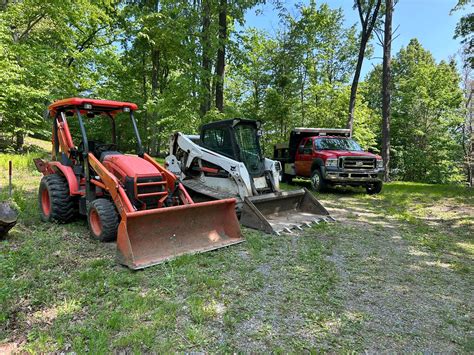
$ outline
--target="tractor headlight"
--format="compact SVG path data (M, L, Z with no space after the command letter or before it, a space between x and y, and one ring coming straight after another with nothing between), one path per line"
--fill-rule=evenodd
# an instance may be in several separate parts
M377 159L377 168L379 169L383 168L383 160L381 159Z
M326 167L337 167L337 159L333 158L328 158L325 163Z

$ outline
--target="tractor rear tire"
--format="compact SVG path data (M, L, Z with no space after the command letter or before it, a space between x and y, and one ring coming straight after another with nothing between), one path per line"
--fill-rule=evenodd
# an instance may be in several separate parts
M52 174L43 177L40 183L38 198L41 220L45 222L51 222L53 221L61 223L67 223L74 217L76 212L74 204L75 204L74 198L70 196L70 192L67 180L62 175L56 174Z
M90 206L88 212L88 221L91 237L96 240L103 242L110 242L116 240L119 221L119 217L114 205L109 199L100 198L93 201Z

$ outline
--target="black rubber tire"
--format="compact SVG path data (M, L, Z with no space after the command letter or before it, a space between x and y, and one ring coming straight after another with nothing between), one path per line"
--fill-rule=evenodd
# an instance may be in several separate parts
M41 220L45 222L53 222L66 223L72 220L76 213L75 200L70 194L68 183L65 177L59 174L52 174L43 177L40 183L38 194L38 198ZM43 205L43 197L46 193L49 201L49 211L47 211ZM48 203L45 202L46 206Z
M322 176L321 171L318 169L316 169L312 172L311 177L311 186L313 190L317 192L321 192L325 190L326 186L326 183Z
M283 173L282 176L282 182L289 184L292 184L293 180L293 176L288 174Z
M372 195L377 194L381 192L383 187L383 182L379 181L377 182L376 182L372 185L367 186L366 189L367 194L368 194Z
M119 221L119 217L114 205L109 199L100 198L93 201L90 205L88 211L88 221L91 237L96 240L103 242L110 242L116 240ZM97 224L99 222L100 228L97 228ZM98 218L98 222L94 220Z

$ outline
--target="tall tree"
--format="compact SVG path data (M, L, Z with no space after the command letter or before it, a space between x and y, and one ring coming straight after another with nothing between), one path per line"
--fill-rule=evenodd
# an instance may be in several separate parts
M220 0L219 9L219 43L217 55L216 74L217 75L216 82L216 95L215 99L216 107L220 112L224 112L224 86L225 64L226 47L227 35L227 0Z
M391 96L391 55L392 33L392 16L394 3L393 0L385 0L385 17L384 32L383 55L382 91L382 156L384 163L385 175L384 177L387 182L389 180L390 156L390 136Z
M470 187L474 187L474 96L473 98L474 90L474 77L473 69L470 64L471 59L467 50L464 48L460 50L462 63L462 88L464 92L465 104L465 119L461 127L462 133L462 140L461 142L465 158L467 181Z
M378 18L382 0L355 0L354 8L356 8L358 12L361 24L361 30L359 51L358 58L352 83L349 104L349 112L347 124L347 128L353 129L354 113L358 86L363 62L367 45L370 39L377 20Z
M464 46L463 48L467 56L469 65L474 69L474 13L470 13L461 17L456 27L455 32L454 38L461 38L461 42ZM457 4L451 11L451 13L459 10L463 9L470 4L472 5L472 0L458 0Z
M201 83L201 96L200 113L202 117L211 109L211 71L212 67L211 56L211 9L212 9L211 0L202 0L201 7L202 26L201 33L202 68Z

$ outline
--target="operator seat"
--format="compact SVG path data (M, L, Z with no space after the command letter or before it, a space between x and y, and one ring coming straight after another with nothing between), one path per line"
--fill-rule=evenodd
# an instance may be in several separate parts
M101 162L103 162L104 158L108 155L122 155L124 154L120 152L115 150L108 150L104 151L98 148L105 143L99 141L89 140L88 139L89 152L90 152ZM82 140L78 148L78 149L81 153L84 149L84 146Z
M124 154L118 151L105 151L100 154L99 162L103 162L103 159L104 160L106 156L111 155L122 155Z

